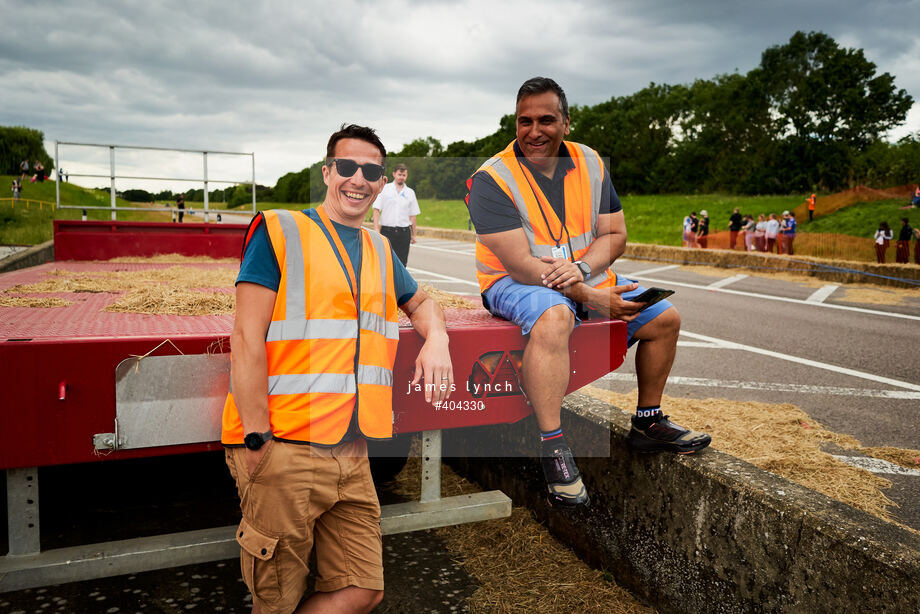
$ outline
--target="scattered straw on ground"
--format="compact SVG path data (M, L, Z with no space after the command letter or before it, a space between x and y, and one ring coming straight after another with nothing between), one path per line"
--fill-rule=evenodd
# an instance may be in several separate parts
M174 253L170 254L160 254L148 257L120 257L105 261L103 262L118 263L160 263L183 262L220 263L238 263L238 259L232 258L214 258L206 256L189 256Z
M829 431L795 405L729 401L717 399L686 399L664 396L662 404L678 423L693 429L711 433L713 447L842 502L891 522L890 507L899 507L882 492L891 486L890 481L863 469L851 466L822 450L822 445L831 444L902 464L920 456L920 451L891 448L865 448L853 437ZM619 407L636 406L638 392L623 394L587 385L581 391Z
M0 295L0 307L16 307L39 308L46 308L63 307L72 304L71 302L60 298L36 297L17 297L5 295Z
M234 310L235 298L233 294L223 293L210 293L184 289L161 285L153 285L133 290L126 294L103 310L109 312L124 312L160 315L211 315L232 314Z
M440 290L428 284L422 284L421 288L443 308L478 309L480 306L469 300L455 294Z
M567 612L617 614L634 614L655 612L638 602L626 591L612 582L610 576L587 565L532 518L528 509L516 507L509 518L439 528L435 530L467 572L477 580L479 587L467 602L472 612L506 613L521 612L536 614ZM419 493L420 460L413 455L395 482L394 490L407 497L417 498ZM442 465L442 497L479 491L476 486Z
M920 450L896 448L888 446L882 447L861 447L860 451L872 457L887 461L912 469L920 469Z
M912 298L920 301L920 288L914 289L890 289L892 290L878 288L856 287L854 288L846 288L839 299L843 301L870 304L894 305L905 304L905 299Z

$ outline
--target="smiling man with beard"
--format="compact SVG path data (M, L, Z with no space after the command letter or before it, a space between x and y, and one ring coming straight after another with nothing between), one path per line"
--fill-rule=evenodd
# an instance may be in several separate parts
M626 443L640 451L666 450L681 453L696 452L710 444L710 435L691 431L669 421L659 408L663 389L675 355L681 317L666 299L648 306L631 300L645 289L613 272L612 265L626 247L626 226L622 208L605 164L596 152L583 145L563 140L569 132L568 104L562 88L552 79L536 77L521 85L516 99L516 140L481 166L469 181L468 208L477 232L476 259L478 280L487 309L519 325L527 339L523 360L523 384L541 432L541 456L550 504L562 507L586 505L589 498L561 429L561 405L569 379L569 337L578 322L592 315L628 321L628 345L640 342L636 355L638 405Z

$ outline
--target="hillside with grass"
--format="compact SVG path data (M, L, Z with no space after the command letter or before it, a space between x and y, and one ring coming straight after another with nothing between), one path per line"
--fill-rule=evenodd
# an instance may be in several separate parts
M17 176L0 174L0 185L5 186L6 192L0 196L0 244L11 245L31 245L51 240L53 232L52 219L80 219L82 213L80 209L54 209L55 197L55 181L48 181L32 183L26 181L23 186L20 202L12 201L11 182ZM110 195L106 192L88 189L65 182L61 184L61 205L82 207L110 205ZM170 221L170 214L161 212L119 211L117 219L140 221ZM109 210L87 210L87 219L106 220L112 218ZM142 205L117 198L116 206L135 207Z

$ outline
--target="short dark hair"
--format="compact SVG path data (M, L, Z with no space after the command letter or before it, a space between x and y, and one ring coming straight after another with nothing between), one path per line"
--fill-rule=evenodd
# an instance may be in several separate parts
M553 92L558 96L560 104L560 110L565 121L569 118L568 104L564 91L553 79L544 77L535 77L525 81L519 89L517 95L516 104L520 102L523 98L548 92Z
M399 163L394 167L394 171L398 171L402 170L403 171L408 171L407 166L403 163Z
M384 165L386 160L386 150L380 139L374 129L367 127L354 124L347 125L343 123L338 131L332 134L327 144L327 148L325 164L329 165L335 156L335 148L338 142L344 139L353 139L362 140L375 146L380 151Z

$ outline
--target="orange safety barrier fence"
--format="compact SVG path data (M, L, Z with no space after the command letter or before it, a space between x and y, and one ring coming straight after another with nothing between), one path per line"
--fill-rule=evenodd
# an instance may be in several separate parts
M874 239L829 233L798 233L793 243L794 256L807 256L830 259L870 262L876 262L876 256ZM730 232L726 230L708 235L707 249L730 249ZM735 248L736 252L745 250L744 232L739 232ZM892 262L894 258L894 241L889 249L887 261ZM778 253L775 245L772 253Z
M816 200L814 215L816 217L828 214L858 202L871 202L879 200L902 199L908 204L918 184L904 185L881 189L870 188L866 186L857 186L851 189L825 196L819 196ZM808 211L807 202L804 202L793 210L798 220L808 220Z
M24 206L27 210L37 205L40 210L43 210L45 206L48 206L53 212L56 207L55 203L51 202L32 199L18 198L20 199L8 198L0 198L0 203L9 203L14 209L17 205Z

